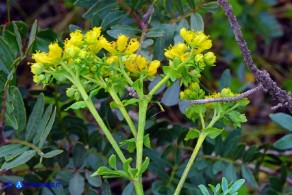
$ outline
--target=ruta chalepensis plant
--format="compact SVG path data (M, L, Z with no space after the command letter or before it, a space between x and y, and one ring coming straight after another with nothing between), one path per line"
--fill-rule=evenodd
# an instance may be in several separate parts
M207 98L228 97L237 96L228 88L224 88L221 92L210 95L205 95L205 91L200 87L201 72L208 66L215 66L216 58L213 52L207 51L213 46L210 38L201 31L196 32L182 28L180 34L184 41L165 49L165 55L169 60L169 64L163 65L159 60L149 60L141 55L134 53L140 48L139 40L120 34L115 42L108 41L101 33L101 27L95 27L83 34L79 29L70 33L70 37L65 40L63 46L56 41L50 44L47 52L36 52L31 57L36 61L31 64L31 70L34 75L33 79L37 84L50 85L55 79L57 83L70 83L71 87L67 89L66 95L76 101L68 108L73 109L88 108L117 154L112 154L108 160L109 167L103 166L90 176L98 175L107 178L123 177L133 182L137 194L143 194L142 176L149 164L150 158L143 156L143 147L151 148L149 134L145 135L145 125L147 110L157 90L164 84L178 81L184 90L180 93L180 99L188 101ZM245 115L240 113L238 109L247 105L249 101L245 99L233 102L216 102L198 105L190 105L186 111L186 117L194 121L199 120L201 127L191 128L187 134L184 140L197 139L196 145L178 184L174 194L179 194L192 165L206 137L215 138L223 132L223 128L216 128L215 123L221 119L226 123L230 122L235 127L246 121ZM112 97L111 107L119 109L131 130L132 138L123 141L119 144L114 138L100 115L93 102L93 97L102 89ZM133 104L138 105L138 125L136 126L125 107ZM163 78L148 92L145 87L145 83L156 76L160 67L163 73L159 75ZM132 154L127 158L120 147L127 143L129 152L136 152L135 158ZM121 100L127 89L131 90L130 99ZM122 167L118 166L116 155L122 163Z

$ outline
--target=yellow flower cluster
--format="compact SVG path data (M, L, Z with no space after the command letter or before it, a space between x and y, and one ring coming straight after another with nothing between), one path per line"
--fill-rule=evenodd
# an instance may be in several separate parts
M129 42L129 38L127 36L123 35L119 35L116 42L110 42L108 41L103 37L100 38L100 42L103 48L112 54L125 54L127 55L132 54L137 51L140 46L140 44L137 39L131 39Z
M144 71L146 72L147 70L147 75L150 76L152 76L157 73L157 69L158 69L160 65L160 61L157 60L151 61L149 64L146 58L139 55L133 54L129 56L125 62L125 65L128 70L136 75L141 72Z
M182 61L186 60L188 56L188 54L186 52L188 48L186 44L182 43L178 43L177 45L171 46L167 49L166 49L165 53L164 53L167 58L171 59L178 58Z
M196 32L195 32L192 30L187 31L185 28L183 28L180 30L180 34L181 36L185 41L189 45L194 48L195 48L197 53L201 53L203 51L211 48L212 46L212 42L209 38L209 37L205 35L202 31Z

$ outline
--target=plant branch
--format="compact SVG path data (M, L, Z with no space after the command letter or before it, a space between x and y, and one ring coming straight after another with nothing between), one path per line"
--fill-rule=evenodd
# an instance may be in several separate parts
M263 86L263 89L271 95L273 99L277 100L280 104L286 107L292 114L292 97L284 90L279 87L278 87L277 83L272 80L269 74L266 70L259 70L255 64L252 58L246 42L242 35L241 28L232 10L231 6L228 2L228 0L217 0L217 2L223 9L226 15L229 20L230 24L235 36L235 38L241 51L241 54L245 63L250 70L255 76L257 81Z
M264 89L263 88L261 84L260 84L254 88L251 89L237 96L231 97L215 98L202 99L196 100L190 100L189 102L192 104L202 104L214 102L229 102L236 101L241 99L246 98L251 95L260 91Z

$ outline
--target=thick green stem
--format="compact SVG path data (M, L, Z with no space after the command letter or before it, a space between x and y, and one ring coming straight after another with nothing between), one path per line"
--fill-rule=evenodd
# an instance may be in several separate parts
M204 133L201 133L199 137L195 147L190 158L184 171L182 177L181 177L176 189L174 195L179 195L185 181L189 172L191 167L192 167L194 160L195 160L200 149L204 140L205 140L206 136Z
M127 111L124 106L117 94L112 88L109 88L108 91L111 96L113 99L118 105L119 109L127 122L135 138L137 137L137 131L135 126Z
M107 138L117 154L122 162L123 164L126 160L126 159L119 146L115 140L100 116L97 111L91 99L87 94L83 87L80 83L78 77L76 82L75 80L75 82L76 86L82 97L88 108L95 119Z
M134 187L136 192L136 195L144 195L143 189L142 182L141 180L138 180L133 182L134 183Z
M141 100L141 102L139 102L139 114L138 131L136 145L136 158L137 156L136 163L136 167L139 171L141 169L143 153L143 149L144 133L146 118L146 114L148 105L148 101L144 100Z

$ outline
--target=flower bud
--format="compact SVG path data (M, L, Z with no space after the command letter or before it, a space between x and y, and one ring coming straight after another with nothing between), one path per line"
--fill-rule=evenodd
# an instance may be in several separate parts
M68 97L72 97L74 94L76 90L77 89L75 89L71 87L72 88L68 88L66 91L67 98Z
M213 65L216 61L216 57L213 52L207 52L204 56L204 60L207 65Z
M42 73L44 68L43 64L39 63L34 63L31 67L31 72L36 75L38 75Z

